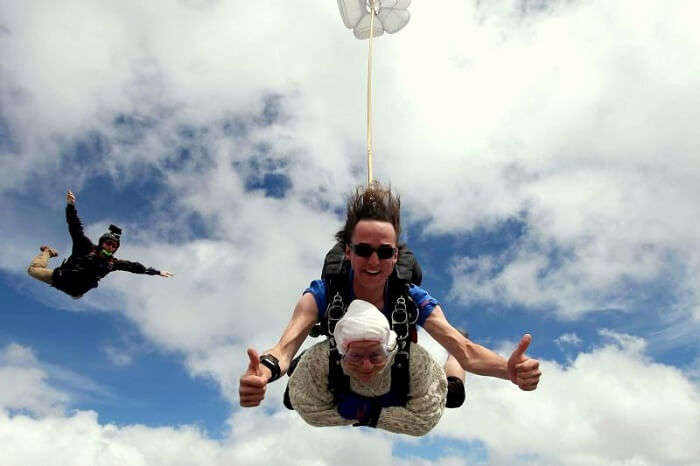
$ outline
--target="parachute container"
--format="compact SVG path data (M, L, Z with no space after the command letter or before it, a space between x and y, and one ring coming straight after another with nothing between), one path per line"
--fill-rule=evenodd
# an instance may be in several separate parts
M407 9L411 2L410 0L338 0L338 5L343 22L346 27L353 30L355 37L362 40L370 37L370 25L371 21L370 8L374 9L376 15L371 36L376 37L382 35L385 31L388 33L395 33L405 26L408 22L410 18L410 14Z

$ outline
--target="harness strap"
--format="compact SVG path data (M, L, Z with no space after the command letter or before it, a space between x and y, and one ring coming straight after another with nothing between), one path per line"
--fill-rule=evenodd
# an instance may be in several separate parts
M330 337L331 347L329 355L328 389L332 393L334 404L339 404L345 394L350 392L350 378L343 371L341 365L341 356L335 346L335 342L333 337Z
M409 376L410 370L410 344L405 346L405 350L400 350L395 357L394 363L391 369L391 376L392 378L390 391L393 395L396 406L405 406L409 399L408 395L410 378Z
M416 308L408 292L408 284L395 280L390 280L389 292L391 301L394 305L391 316L391 328L396 332L398 350L392 368L391 392L397 406L404 406L409 399L410 363L410 351L411 343L416 341L417 333L415 329L418 317Z
M381 412L383 408L381 404L377 403L371 405L370 412L366 414L364 418L357 423L352 426L364 426L376 428Z

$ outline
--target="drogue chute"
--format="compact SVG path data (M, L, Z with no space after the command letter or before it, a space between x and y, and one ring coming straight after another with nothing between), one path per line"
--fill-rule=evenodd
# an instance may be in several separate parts
M410 0L338 0L338 5L343 22L346 27L353 30L355 37L362 40L370 37L370 31L373 30L371 36L376 37L385 33L395 33L404 27L410 19L410 14L407 9L411 2ZM374 21L372 21L370 8L374 9L375 15Z

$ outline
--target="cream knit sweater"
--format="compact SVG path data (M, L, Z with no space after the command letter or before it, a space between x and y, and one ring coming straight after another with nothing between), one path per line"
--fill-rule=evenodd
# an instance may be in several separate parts
M409 400L405 407L387 407L382 409L377 426L388 431L416 436L422 436L429 432L440 420L445 405L447 389L446 376L442 368L425 349L417 344L412 344L410 355L410 375ZM289 393L291 402L295 409L306 422L314 426L330 426L351 425L358 421L342 418L337 411L337 406L333 404L333 397L327 388L328 375L329 345L327 340L311 347L303 355L289 381ZM392 356L384 370L376 375L367 383L351 377L350 385L353 392L368 397L380 396L390 391Z

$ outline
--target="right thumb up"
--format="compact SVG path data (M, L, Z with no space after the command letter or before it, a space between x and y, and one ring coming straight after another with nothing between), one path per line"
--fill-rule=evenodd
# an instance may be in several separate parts
M247 348L247 353L249 357L249 363L247 373L251 375L262 376L262 372L260 367L260 363L259 356L256 350L251 348Z

